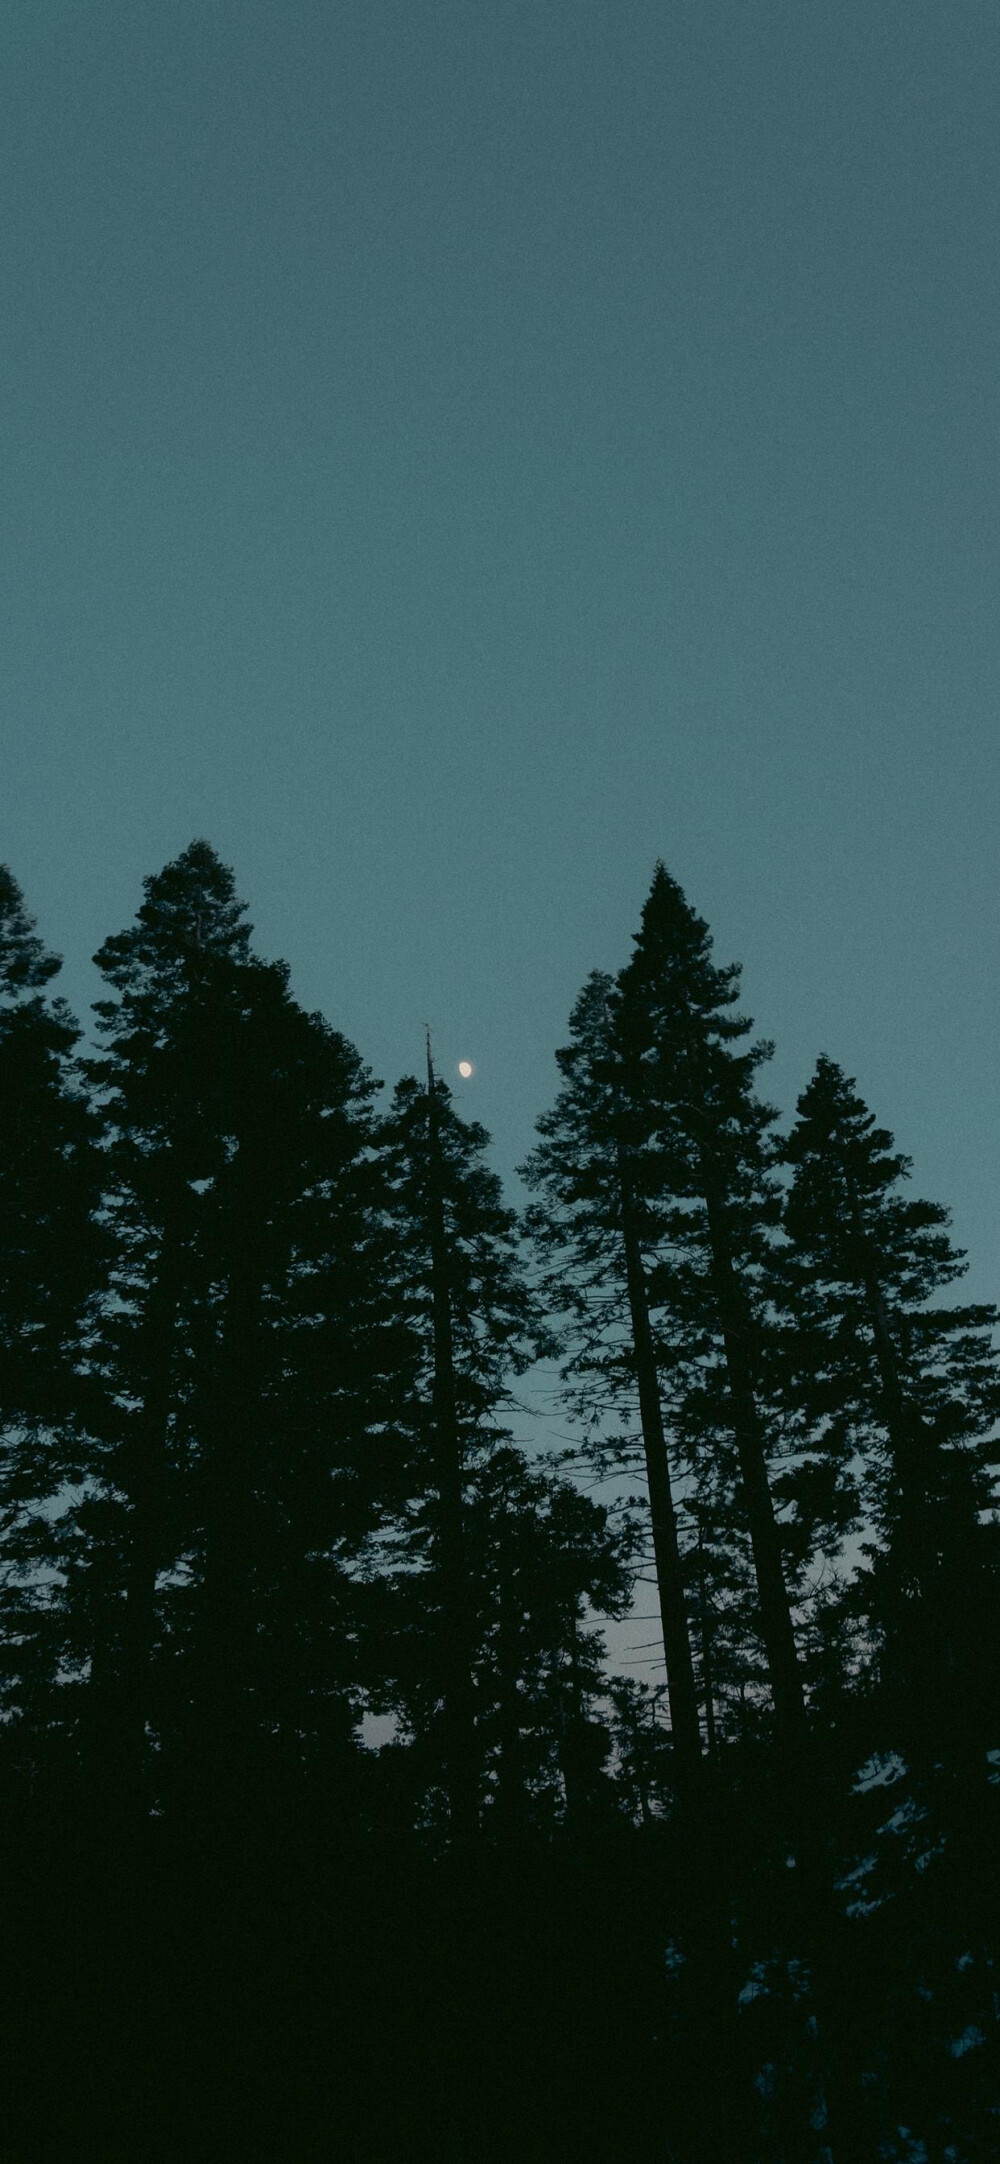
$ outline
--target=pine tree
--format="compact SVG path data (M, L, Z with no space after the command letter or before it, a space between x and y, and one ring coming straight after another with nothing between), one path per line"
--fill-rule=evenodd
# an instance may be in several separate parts
M984 1633L995 1595L992 1473L998 1455L993 1435L1000 1407L1000 1372L991 1339L997 1311L986 1304L930 1304L963 1275L966 1260L949 1239L947 1210L901 1192L911 1167L835 1062L823 1056L798 1106L798 1119L786 1148L793 1175L784 1218L790 1245L784 1268L785 1300L795 1326L793 1388L823 1434L827 1461L841 1474L845 1466L860 1486L873 1542L855 1597L882 1645L882 1667L906 1693L913 1719L936 1726L974 1676L982 1689Z
M701 1309L701 1326L720 1350L729 1424L736 1445L741 1498L752 1550L762 1635L777 1718L789 1738L802 1730L804 1693L769 1471L770 1438L762 1398L763 1281L780 1204L767 1139L776 1113L755 1095L755 1074L772 1049L763 1041L738 1050L753 1025L732 1010L738 998L739 966L716 966L709 931L662 864L657 867L631 960L619 978L615 1013L628 1099L647 1147L645 1177L664 1215L664 1233L673 1252L653 1293L653 1301L682 1320L693 1295Z
M81 1032L63 1000L47 998L44 990L62 964L44 949L9 869L0 865L0 1184L0 1418L29 1418L65 1409L72 1394L72 1338L90 1287L96 1235L89 1225L96 1181L92 1153L93 1129L80 1079L71 1058Z
M779 1724L788 1736L801 1733L805 1698L791 1615L790 1582L810 1556L806 1523L779 1526L775 1506L777 1436L768 1374L767 1273L781 1206L768 1131L776 1115L755 1095L754 1076L770 1047L738 1048L752 1025L733 1013L740 970L714 966L708 929L661 865L644 909L633 958L616 982L595 974L573 1013L574 1043L558 1057L565 1081L556 1106L539 1124L543 1140L524 1173L545 1198L528 1217L555 1297L561 1273L576 1403L601 1437L596 1454L608 1469L626 1456L606 1424L629 1391L639 1402L673 1731L681 1759L697 1759L697 1668L707 1721L714 1716L713 1640L729 1686L755 1691L761 1678L751 1645L760 1637ZM695 1536L683 1550L664 1442L669 1425L684 1512Z
M585 1824L609 1793L603 1771L611 1737L600 1710L607 1693L603 1639L594 1619L624 1614L630 1597L637 1526L630 1520L614 1523L607 1510L541 1463L530 1464L523 1451L501 1444L477 1468L470 1493L468 1535L476 1597L475 1676L480 1747L498 1825L508 1835L531 1823L544 1824L561 1811L576 1825Z
M373 1145L373 1081L346 1040L291 999L286 966L257 960L231 875L205 843L197 843L150 881L135 926L104 945L98 961L117 996L97 1009L109 1049L91 1068L105 1108L109 1177L107 1215L117 1242L95 1355L107 1390L104 1446L77 1521L81 1550L75 1611L93 1652L93 1716L141 1786L150 1733L156 1733L160 1785L183 1765L202 1796L235 1797L263 1747L292 1763L352 1735L358 1718L354 1563L380 1510L377 1495L391 1451L399 1341L383 1295L386 1238Z
M546 1295L563 1323L564 1379L595 1440L606 1433L605 1419L637 1399L648 1493L656 1581L662 1620L673 1739L680 1774L690 1774L700 1760L699 1716L684 1594L677 1516L664 1423L662 1388L651 1316L650 1255L660 1236L660 1221L649 1202L611 1014L612 979L595 971L586 984L570 1018L571 1043L556 1054L563 1082L555 1107L537 1121L541 1141L521 1171L527 1185L542 1198L529 1209L526 1221L541 1261ZM620 1463L621 1450L613 1449L610 1461Z
M531 1835L551 1834L563 1820L582 1830L612 1797L603 1773L610 1737L602 1711L608 1688L599 1618L625 1612L631 1591L633 1527L612 1524L606 1511L541 1461L534 1461L510 1440L498 1436L476 1448L464 1465L462 1513L471 1725L466 1741L473 1769L475 1823L489 1841L503 1846ZM436 1574L432 1549L428 1566L401 1572L393 1587L394 1631L402 1653L387 1698L411 1739L410 1770L413 1787L426 1789L449 1772L442 1716L448 1676L442 1669L438 1626L445 1621L444 1586L428 1601Z
M81 1033L64 1002L45 993L61 962L43 947L10 870L0 865L0 1504L4 1544L3 1650L6 1712L32 1712L37 1750L46 1725L56 1721L57 1675L64 1643L60 1579L61 1516L66 1483L79 1478L88 1398L85 1376L86 1313L100 1263L101 1237L96 1215L99 1180L94 1124L73 1055Z
M115 1242L96 1357L106 1390L104 1450L95 1460L91 1492L77 1516L81 1547L75 1602L84 1646L91 1659L91 1712L107 1746L127 1755L138 1775L154 1710L153 1653L163 1643L162 1610L180 1606L193 1544L185 1501L197 1448L192 1417L205 1349L213 1334L210 1268L202 1239L215 1183L225 1166L226 1040L240 972L248 966L249 930L230 875L206 843L196 843L145 885L145 897L134 926L105 942L95 959L113 995L96 1003L97 1024L109 1047L89 1068L103 1113L108 1164L106 1216Z
M613 1710L612 1731L617 1759L617 1782L623 1793L629 1816L646 1828L652 1823L657 1811L663 1812L669 1799L670 1776L667 1732L660 1718L666 1686L653 1686L635 1678L612 1675L608 1687Z
M421 1354L413 1410L409 1526L403 1528L401 1594L409 1587L430 1627L430 1640L404 1597L397 1645L398 1705L403 1706L430 1776L445 1788L452 1838L461 1847L473 1839L482 1809L482 1759L475 1678L478 1589L472 1557L471 1493L476 1477L508 1435L505 1419L513 1379L530 1363L544 1339L526 1283L514 1215L503 1203L500 1182L483 1161L489 1138L479 1124L463 1122L429 1061L427 1087L408 1077L399 1084L381 1134L397 1257L394 1292L401 1317L416 1334Z
M344 1748L355 1731L359 1707L359 1572L365 1547L397 1493L413 1350L389 1302L390 1243L372 1107L377 1086L348 1042L317 1015L306 1015L289 996L283 971L252 974L234 1045L226 1163L215 1184L212 1229L219 1314L202 1403L204 1701L198 1726L213 1737L221 1785L233 1785L233 1768L222 1765L223 1748L262 1750L292 1778L311 1767L345 1775Z

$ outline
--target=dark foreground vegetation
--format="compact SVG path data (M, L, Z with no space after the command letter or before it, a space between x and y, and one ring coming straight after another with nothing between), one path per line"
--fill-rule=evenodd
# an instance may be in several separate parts
M627 968L588 980L573 1012L555 1100L524 1173L533 1202L520 1225L431 1062L386 1102L350 1043L293 999L284 967L257 958L230 873L198 842L148 883L136 922L100 949L99 1049L86 1054L13 877L0 869L0 1825L3 1837L4 2158L230 2158L711 2164L963 2164L1000 2150L997 1971L1000 1555L994 1489L1000 1390L992 1307L962 1305L945 1211L909 1196L908 1165L832 1059L821 1057L786 1134L756 1088L767 1051L736 1011L738 970L716 966L707 929L659 867ZM514 1388L537 1358L557 1362L578 1446L555 1462L513 1440ZM639 1602L654 1682L610 1673L600 1627Z

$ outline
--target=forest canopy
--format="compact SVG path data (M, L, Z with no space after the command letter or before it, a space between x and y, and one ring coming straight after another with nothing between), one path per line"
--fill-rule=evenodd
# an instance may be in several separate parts
M109 2058L97 2014L79 2050L103 2066L104 2141L126 2153L131 2113L151 2088L175 2154L184 2068L197 2060L205 2000L185 2001L185 1972L222 1977L232 2113L248 2112L237 2154L252 2153L246 2068L259 2074L259 2122L285 2128L283 2153L309 2155L335 2123L350 2157L970 2158L996 2140L999 1368L993 1306L965 1302L946 1209L912 1193L911 1162L827 1052L804 1078L793 1120L760 1095L770 1050L740 1008L740 967L716 960L709 928L663 864L657 866L626 967L593 971L572 1005L552 1105L541 1111L518 1213L489 1162L489 1136L464 1117L435 1069L430 1042L420 1072L386 1092L335 1024L297 1003L285 964L260 958L231 871L199 840L147 881L134 922L108 936L95 958L105 985L88 1041L54 988L58 974L11 871L0 867L0 1784L20 1884L9 1896L8 1932L32 1986L11 2007L13 2034L27 2052L56 2018L57 1990L40 1951L56 1931L78 1971L115 2008ZM571 1448L526 1443L520 1381L538 1360L556 1364ZM660 1686L614 1672L602 1628L641 1602ZM50 2105L51 2154L80 2141L80 2063L64 2051ZM172 1916L155 1992L124 2010ZM274 1973L277 2013L260 2028L250 1978ZM98 1973L80 1968L99 1913L104 1954ZM17 2155L49 2154L25 2112ZM590 2148L571 2129L582 2100Z

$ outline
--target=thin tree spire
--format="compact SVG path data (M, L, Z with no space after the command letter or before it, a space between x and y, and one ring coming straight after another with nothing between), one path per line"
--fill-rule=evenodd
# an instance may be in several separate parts
M441 1654L449 1809L455 1846L466 1847L477 1831L474 1718L470 1656L469 1601L463 1534L463 1451L457 1411L453 1327L448 1278L448 1244L445 1218L439 1117L430 1025L426 1025L428 1131L427 1192L433 1326L433 1368L432 1397L440 1515L439 1551L442 1635Z

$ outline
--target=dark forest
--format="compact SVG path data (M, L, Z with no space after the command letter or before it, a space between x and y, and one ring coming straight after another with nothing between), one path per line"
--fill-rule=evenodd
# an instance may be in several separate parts
M87 1037L54 988L58 973L13 874L0 868L0 1457L5 2147L12 2164L96 2154L110 2164L185 2157L613 2164L965 2164L999 2149L997 1904L1000 1371L992 1306L965 1304L945 1207L915 1195L909 1160L832 1055L822 1052L787 1120L760 1093L770 1049L740 1010L739 977L667 869L657 866L626 967L592 974L578 995L516 1212L427 1051L390 1095L334 1024L297 1004L286 967L258 956L232 874L200 840L148 881L136 918L98 951L104 991ZM605 1631L639 1606L659 1682L615 1671ZM519 1395L536 1363L557 1382L562 1448L542 1447Z

